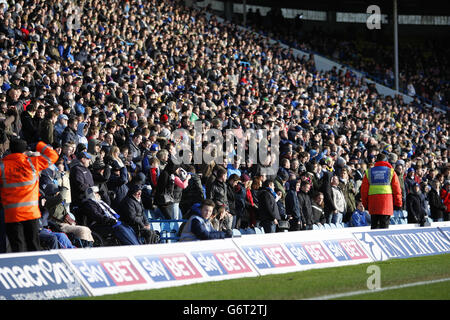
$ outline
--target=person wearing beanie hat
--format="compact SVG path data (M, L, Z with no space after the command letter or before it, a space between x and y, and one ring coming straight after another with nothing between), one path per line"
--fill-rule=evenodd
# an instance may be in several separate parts
M139 183L135 181L129 187L128 195L119 203L118 212L123 222L131 227L138 238L141 238L145 244L150 244L159 242L159 236L154 231L150 229L150 225L146 216L144 207L141 198L144 186L143 184ZM137 180L141 180L143 178L139 176Z
M0 174L2 181L0 185L0 195L4 212L4 217L6 232L13 252L36 251L40 250L39 238L39 234L41 213L39 207L39 173L55 163L59 157L57 152L50 146L41 141L37 142L35 149L37 153L30 158L26 153L28 147L26 141L19 139L13 139L10 143L11 153L0 160Z

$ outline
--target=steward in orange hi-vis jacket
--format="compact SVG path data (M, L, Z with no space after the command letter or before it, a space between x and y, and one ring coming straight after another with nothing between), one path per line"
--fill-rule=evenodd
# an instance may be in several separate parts
M390 219L393 214L394 208L398 208L402 206L402 195L400 183L397 175L392 167L387 161L387 157L383 154L379 154L377 157L377 161L373 167L367 170L365 175L364 175L361 187L361 200L364 207L367 208L371 216L371 229L388 228Z
M39 176L40 172L56 162L59 156L55 150L49 145L42 142L37 143L36 148L37 153L32 156L27 156L27 145L26 141L19 139L13 139L10 144L11 153L0 160L0 193L1 203L4 210L6 228L6 232L13 252L22 251L33 251L40 250L38 234L39 230L39 219L41 215L39 207Z

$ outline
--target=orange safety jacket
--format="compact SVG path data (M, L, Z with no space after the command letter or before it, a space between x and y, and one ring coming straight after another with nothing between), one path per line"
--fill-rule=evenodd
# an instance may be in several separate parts
M39 176L40 172L56 162L59 157L58 153L50 146L41 141L36 145L36 150L41 155L29 157L22 153L13 153L6 156L0 160L0 198L4 211L6 223L11 223L37 219L41 217L39 206Z

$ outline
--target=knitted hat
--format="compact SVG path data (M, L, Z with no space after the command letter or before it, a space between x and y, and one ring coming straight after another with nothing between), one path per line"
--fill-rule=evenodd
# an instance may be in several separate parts
M10 147L11 153L22 153L26 151L27 149L27 143L25 140L19 139L12 139L10 143Z

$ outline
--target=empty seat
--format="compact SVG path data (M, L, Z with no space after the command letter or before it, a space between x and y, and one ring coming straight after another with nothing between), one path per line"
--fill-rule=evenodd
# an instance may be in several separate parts
M330 224L326 223L325 225L324 223L324 228L327 229L331 229L331 228Z
M317 224L313 224L312 228L314 229L312 230L319 230L320 228Z
M337 228L335 223L331 223L329 224L331 229L336 229Z
M233 238L234 237L240 237L242 235L240 231L237 229L232 229Z

